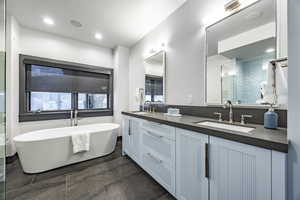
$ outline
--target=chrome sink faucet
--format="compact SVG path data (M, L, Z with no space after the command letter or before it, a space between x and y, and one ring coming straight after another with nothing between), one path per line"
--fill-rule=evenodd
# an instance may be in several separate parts
M229 123L233 123L233 113L232 108L233 106L231 101L229 100L227 100L223 106L223 107L225 110L228 106L229 108Z

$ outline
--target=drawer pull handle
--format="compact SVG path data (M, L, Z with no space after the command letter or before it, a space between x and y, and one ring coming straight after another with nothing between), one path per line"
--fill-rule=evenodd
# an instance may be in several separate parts
M209 179L210 177L210 172L209 167L210 169L209 162L209 144L207 143L205 143L205 177Z
M157 138L163 138L163 136L149 131L147 131L148 134Z
M128 133L129 136L131 136L131 120L129 120Z
M148 157L150 158L159 164L161 164L163 161L162 160L157 158L150 153L147 153Z

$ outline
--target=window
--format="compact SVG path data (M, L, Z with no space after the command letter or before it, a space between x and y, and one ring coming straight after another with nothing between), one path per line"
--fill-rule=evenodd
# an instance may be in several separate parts
M148 75L147 74L145 79L146 83L145 98L146 101L157 102L163 102L163 77Z
M71 93L63 93L45 92L30 92L30 104L29 110L30 112L34 112L38 110L43 111L50 111L67 110L71 110L72 108L72 104Z
M81 109L103 109L107 108L108 104L107 103L107 94L93 94L79 93L78 96L78 108Z
M113 90L112 86L113 80L113 70L104 68L60 61L34 57L30 56L20 55L20 115L19 120L24 121L43 120L69 118L70 112L72 110L79 110L79 116L85 117L96 116L112 115Z

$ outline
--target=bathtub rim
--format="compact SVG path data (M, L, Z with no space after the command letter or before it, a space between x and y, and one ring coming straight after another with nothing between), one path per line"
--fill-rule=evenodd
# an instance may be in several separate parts
M71 137L71 134L67 135L62 135L54 137L40 138L35 138L30 140L26 139L22 139L25 138L30 137L30 134L44 134L41 132L47 131L64 129L69 128L83 127L88 126L106 124L113 125L112 128L103 130L95 130L88 133L92 134L102 132L106 132L118 130L120 128L120 124L114 123L96 123L92 124L80 125L75 127L70 126L55 128L42 129L28 132L18 135L13 138L13 142L18 143L22 143L39 142L49 140L61 139L62 138L67 137ZM36 133L39 132L41 133Z

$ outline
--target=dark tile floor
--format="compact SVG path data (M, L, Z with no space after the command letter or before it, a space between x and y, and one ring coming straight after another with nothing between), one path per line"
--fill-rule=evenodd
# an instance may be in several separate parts
M121 156L121 142L118 142L115 152L108 156L68 166L47 172L35 175L23 174L19 161L17 160L7 165L7 173L6 196L6 200L174 200L174 198L137 165L130 158Z

